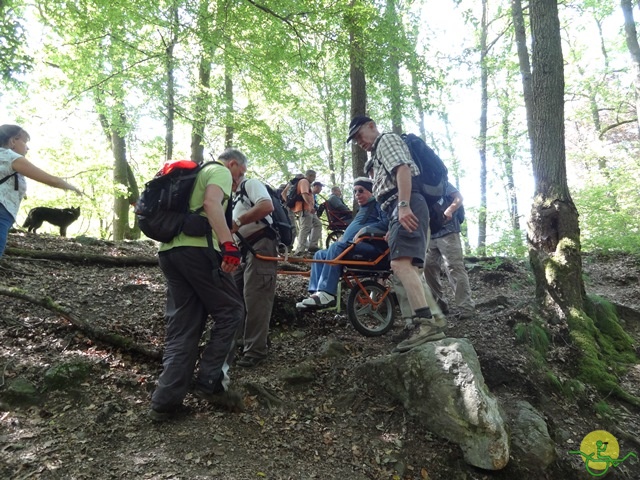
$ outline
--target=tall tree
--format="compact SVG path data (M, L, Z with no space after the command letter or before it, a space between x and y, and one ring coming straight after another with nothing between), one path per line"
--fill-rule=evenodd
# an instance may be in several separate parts
M346 22L346 26L349 33L349 51L350 73L351 99L351 118L357 115L362 115L367 113L367 95L365 75L365 50L363 44L364 36L363 27L359 22L359 16L358 9L362 7L362 0L351 0L350 7L347 13ZM353 165L352 166L354 178L358 176L364 175L364 166L367 157L366 152L353 145L352 150Z
M391 115L392 131L397 134L401 134L403 131L402 123L403 111L403 90L400 78L400 61L401 45L393 44L387 50L387 82L388 96L391 108ZM390 31L395 31L398 35L388 38L397 38L401 43L403 36L403 27L398 18L396 0L386 0L385 22L386 28Z
M176 61L174 53L179 37L179 22L178 1L173 1L168 5L169 25L168 24L169 35L169 39L164 39L166 55L165 59L166 81L165 122L165 160L170 161L173 157L174 137L175 107L176 101L175 97L176 93L175 84L175 67Z
M638 133L640 136L640 45L638 41L637 31L633 13L633 8L631 0L621 0L621 5L624 16L624 27L627 47L631 56L635 72L634 82L635 90L636 117L638 124Z
M480 114L480 128L478 140L479 145L480 173L480 205L478 219L478 253L483 256L486 255L487 202L487 126L488 104L488 78L489 74L488 59L488 46L487 42L488 32L488 11L487 0L482 0L482 13L480 29L480 84L481 100L480 105L481 109Z
M572 307L582 310L585 293L582 272L579 223L577 210L571 198L567 183L564 132L564 71L557 0L534 0L530 3L531 13L531 35L536 40L532 43L533 133L532 144L534 144L532 162L535 185L534 198L528 229L528 236L530 260L536 281L536 293L538 300L564 318Z

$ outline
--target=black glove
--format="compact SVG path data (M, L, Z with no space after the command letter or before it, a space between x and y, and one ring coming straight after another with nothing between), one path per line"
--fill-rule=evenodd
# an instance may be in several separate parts
M223 262L236 266L240 264L242 256L240 251L236 245L233 242L229 241L221 244L221 251L223 259Z

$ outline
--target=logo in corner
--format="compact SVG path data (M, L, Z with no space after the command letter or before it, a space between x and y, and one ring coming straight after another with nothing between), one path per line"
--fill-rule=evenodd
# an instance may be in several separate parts
M620 459L620 448L617 440L613 435L606 431L602 430L597 430L589 433L582 440L579 451L569 451L568 453L582 456L587 472L592 476L597 477L605 475L608 471L610 467L617 467L630 457L638 458L635 452L630 452Z

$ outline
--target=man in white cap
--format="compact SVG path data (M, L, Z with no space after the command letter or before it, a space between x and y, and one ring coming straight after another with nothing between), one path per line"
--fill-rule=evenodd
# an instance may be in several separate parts
M366 116L360 115L353 118L350 124L347 142L353 140L363 149L371 154L365 166L365 173L373 172L373 192L389 219L389 229L388 240L390 251L391 268L404 287L413 313L412 320L414 328L407 330L408 338L397 345L396 351L404 352L424 343L445 338L446 319L442 316L433 317L421 282L419 270L424 264L429 235L429 213L426 201L419 191L419 168L413 160L406 144L400 136L392 133L382 135L373 120Z

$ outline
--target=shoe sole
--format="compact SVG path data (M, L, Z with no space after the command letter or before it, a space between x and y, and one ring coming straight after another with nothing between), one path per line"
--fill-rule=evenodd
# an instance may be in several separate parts
M258 366L262 364L267 360L265 359L259 359L257 360L252 360L251 363L245 363L241 361L243 360L238 360L236 363L237 366L244 368L253 368Z
M244 411L244 405L241 397L237 392L221 394L209 394L196 389L193 393L196 397L214 406L229 410L229 411L237 413Z
M416 338L411 341L406 341L399 344L394 348L393 352L397 352L401 353L406 352L414 348L433 341L437 341L446 338L445 332L435 332L437 333Z

